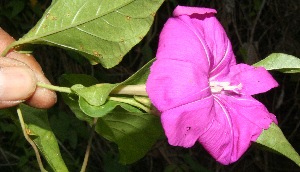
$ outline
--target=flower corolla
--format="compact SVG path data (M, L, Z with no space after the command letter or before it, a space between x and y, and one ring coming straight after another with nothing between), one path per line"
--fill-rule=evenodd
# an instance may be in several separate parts
M231 44L223 28L214 15L216 13L215 9L179 6L173 11L173 16L166 23L160 35L159 44L155 61L151 67L149 76L146 85L146 89L151 100L154 105L161 113L161 121L169 143L174 146L191 147L197 142L201 143L206 150L219 162L226 165L237 161L250 146L252 142L256 140L264 129L268 129L272 122L277 123L276 117L268 111L264 105L252 97L252 95L265 92L279 85L263 67L253 67L246 64L237 64L234 55Z

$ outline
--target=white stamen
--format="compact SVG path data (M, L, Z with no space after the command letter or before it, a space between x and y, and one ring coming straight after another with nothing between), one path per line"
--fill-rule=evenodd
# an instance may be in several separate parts
M238 94L239 92L242 88L242 84L240 83L237 85L230 85L230 82L224 82L212 81L209 83L211 90L211 92L214 93L221 93L223 91L231 91Z

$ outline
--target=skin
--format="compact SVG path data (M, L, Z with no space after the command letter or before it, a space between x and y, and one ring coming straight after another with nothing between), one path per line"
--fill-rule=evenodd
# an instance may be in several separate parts
M33 107L46 109L52 107L56 103L57 99L56 93L50 90L43 88L37 87L36 84L38 82L42 82L48 84L50 84L49 80L45 77L41 67L32 55L26 54L20 54L13 50L12 50L4 57L0 56L0 108L6 108L18 105L20 103L24 102L29 105ZM0 28L0 54L11 43L15 41L10 35Z

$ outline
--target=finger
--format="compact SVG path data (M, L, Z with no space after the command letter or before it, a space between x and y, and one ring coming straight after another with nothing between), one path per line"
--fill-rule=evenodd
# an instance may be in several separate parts
M13 38L8 34L0 27L0 53L1 55L4 50L5 50L8 45L15 41L14 38Z
M56 93L50 90L44 88L38 87L34 93L26 102L28 105L39 108L49 108L55 104L57 100ZM49 80L45 77L41 68L37 61L35 60L33 56L26 54L20 54L15 52L11 52L6 56L23 62L29 66L34 72L37 78L38 82L41 82L46 84L50 84Z
M14 106L19 103L22 102L29 97L35 92L36 88L36 84L37 80L33 71L26 65L25 64L15 60L9 58L1 57L0 64L0 108L5 108L9 107Z
M56 103L57 100L56 93L50 90L43 88L37 87L35 91L32 96L26 102L28 105L39 108L48 108L52 106ZM43 83L50 84L49 80L45 77L43 72L42 69L39 64L32 55L26 54L20 54L16 52L12 51L11 51L7 54L6 58L7 57L17 60L26 64L33 70L35 74L38 81ZM8 34L3 30L0 27L0 49L1 53L5 48L2 47L6 47L15 40Z

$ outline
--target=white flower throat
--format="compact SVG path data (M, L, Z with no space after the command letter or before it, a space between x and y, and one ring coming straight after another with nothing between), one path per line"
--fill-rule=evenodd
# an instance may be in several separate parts
M216 93L220 93L224 91L228 91L233 92L239 94L241 89L242 89L242 84L240 83L237 85L230 85L230 82L224 82L212 81L210 82L209 83L209 84L211 91L213 94Z

